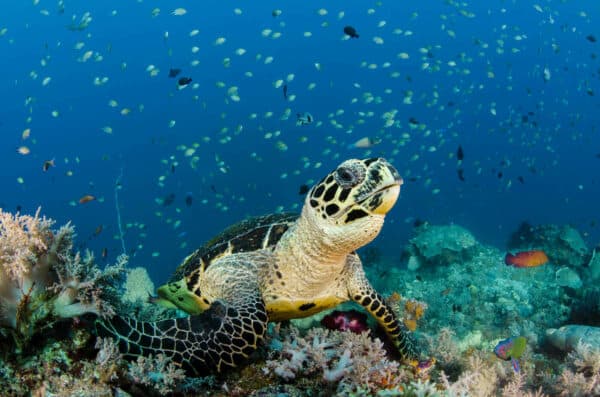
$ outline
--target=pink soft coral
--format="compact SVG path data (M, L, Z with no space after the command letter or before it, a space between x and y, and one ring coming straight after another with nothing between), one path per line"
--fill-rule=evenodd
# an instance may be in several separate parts
M367 322L367 316L363 313L356 310L340 311L336 310L321 319L321 324L329 330L348 331L355 333L361 333L369 330Z

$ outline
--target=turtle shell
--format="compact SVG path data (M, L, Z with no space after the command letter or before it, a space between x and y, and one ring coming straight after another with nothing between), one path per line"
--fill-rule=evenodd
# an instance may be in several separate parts
M274 246L289 227L295 222L299 215L295 213L279 213L249 218L227 228L221 233L206 243L186 258L176 270L171 278L170 282L175 282L190 274L200 268L206 269L214 260L227 255L242 252L249 252Z

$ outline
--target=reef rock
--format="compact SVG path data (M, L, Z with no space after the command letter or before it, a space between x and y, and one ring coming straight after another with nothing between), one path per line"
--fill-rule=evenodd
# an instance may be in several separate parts
M409 270L415 270L424 265L442 265L462 261L467 261L472 258L479 244L473 235L466 229L457 225L435 225L423 224L416 229L416 236L410 240L408 245L405 249L404 256L407 258Z
M567 267L562 267L556 271L555 275L556 281L559 286L567 287L575 289L581 288L583 284L578 274L573 270Z
M563 351L569 351L574 349L580 341L589 345L592 350L596 350L600 349L600 327L587 326L581 325L568 325L555 329L548 329L546 332L546 338L555 347Z
M512 234L508 246L509 250L522 250L537 249L544 250L552 263L561 266L579 267L585 265L589 260L589 250L581 234L575 229L568 225L561 226L553 225L540 225L534 226L525 222L520 225L519 229Z

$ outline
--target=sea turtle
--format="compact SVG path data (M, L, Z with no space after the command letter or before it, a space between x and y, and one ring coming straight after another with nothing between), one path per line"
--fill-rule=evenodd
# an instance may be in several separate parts
M381 230L386 215L398 198L402 180L395 168L382 158L346 160L308 191L301 214L275 214L249 219L232 226L186 258L176 271L170 282L157 290L161 299L186 312L190 316L151 323L118 316L97 323L99 334L114 336L123 354L131 357L162 353L182 367L191 375L198 376L236 366L253 352L265 335L268 321L280 321L308 316L350 300L357 302L376 318L404 359L416 359L417 355L410 334L381 296L372 287L366 277L359 257L355 251L373 240Z

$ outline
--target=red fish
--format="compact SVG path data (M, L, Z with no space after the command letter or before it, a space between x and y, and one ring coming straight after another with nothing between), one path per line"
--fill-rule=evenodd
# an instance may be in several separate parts
M516 267L535 267L540 266L548 262L549 260L545 252L541 250L532 250L530 251L523 251L515 253L516 254L507 253L505 257L505 264Z

